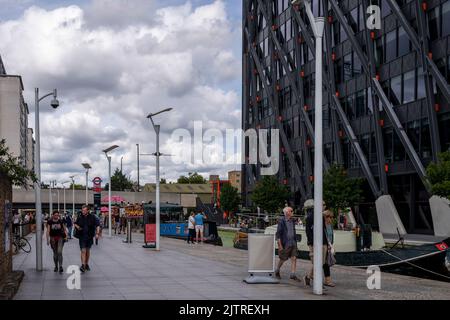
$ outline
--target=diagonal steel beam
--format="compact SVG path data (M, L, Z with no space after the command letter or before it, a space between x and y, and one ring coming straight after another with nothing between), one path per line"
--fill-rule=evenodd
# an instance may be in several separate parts
M379 106L380 102L376 93L373 89L371 84L371 97L368 97L368 99L372 99L372 104L373 108L372 112L373 116L374 128L375 139L377 155L377 165L380 184L381 194L389 194L386 171L385 170L385 159L384 144L382 130L380 124L380 111ZM370 78L376 77L376 65L374 55L374 44L370 37L370 30L366 29L365 35L365 39L368 50L367 49L368 54L370 74ZM363 0L363 11L366 12L371 0Z
M390 119L397 134L411 160L416 171L419 175L428 191L430 191L429 187L430 185L427 179L423 165L418 155L405 131L384 91L380 90L381 86L379 82L376 78L371 78L372 88L376 90L377 94L381 101L387 114ZM336 2L336 0L329 0L336 15L341 25L346 33L366 72L366 74L370 74L369 62L362 50L355 36L353 31L347 23L343 14L340 8Z
M421 49L419 50L422 60L422 66L424 73L424 79L427 98L425 101L426 102L428 118L429 119L430 135L432 154L432 160L437 163L438 159L438 154L441 150L437 115L434 109L435 103L435 98L433 90L433 81L427 69L426 53L429 52L429 42L427 34L427 18L425 13L422 9L418 0L416 6L416 14L418 22L419 38L421 45Z
M275 124L280 133L280 137L285 150L292 168L294 169L294 177L296 181L299 186L302 197L306 197L306 193L303 184L301 180L301 173L297 164L294 158L290 145L283 127L280 121L275 121ZM263 68L260 62L257 54L251 43L250 33L249 35L248 29L245 29L245 33L247 37L247 44L250 50L258 73L263 80L263 89L266 93L267 97L271 106L276 106L274 102L266 81L267 73L266 74L263 72ZM275 110L278 115L280 110Z
M356 136L344 111L339 100L335 95L332 95L334 104L340 119L344 125L344 129L348 137L354 151L361 165L361 168L368 182L373 194L378 197L381 193L377 183L374 177L366 158L360 146L359 141L355 138ZM299 24L301 28L302 34L307 44L313 53L315 55L315 46L311 36L307 31L306 25L299 13L292 5L292 10L296 19ZM323 82L329 92L330 92L330 80L328 76L324 70L324 77L325 81Z
M394 128L400 139L403 145L407 146L405 149L414 167L425 186L428 191L431 191L431 186L429 182L424 168L419 157L418 156L405 131L397 116L391 103L387 98L381 86L377 80L373 77L372 82L374 86L377 91L380 98L385 108L386 113L392 123Z
M420 43L418 39L418 35L412 27L402 12L396 1L392 0L386 0L390 7L392 11L402 26L405 30L409 38L415 49L422 53L427 64L429 70L432 75L445 98L450 104L450 87L446 80L441 73L432 59L430 59L427 52L422 52ZM420 1L416 0L418 6Z

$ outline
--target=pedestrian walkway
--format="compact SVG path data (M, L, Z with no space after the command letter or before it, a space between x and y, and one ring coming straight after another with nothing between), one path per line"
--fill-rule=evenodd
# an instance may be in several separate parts
M90 264L92 271L81 274L81 290L68 290L66 284L67 274L53 273L52 253L50 247L44 246L44 272L35 271L35 238L29 239L34 249L30 254L21 253L14 257L14 270L25 270L25 277L15 299L104 300L169 299L220 299L234 300L257 299L266 300L285 299L450 299L450 284L441 282L382 273L381 290L368 290L366 285L367 275L365 270L336 266L331 269L338 287L328 289L323 296L312 295L312 288L306 288L303 284L287 279L289 272L289 262L282 268L282 280L280 284L271 285L263 284L246 284L242 280L247 277L247 251L204 244L190 246L181 240L162 238L160 252L142 248L143 242L142 235L135 234L132 244L123 243L124 236L101 239L98 246L93 245ZM77 239L67 242L64 249L64 267L80 264L80 253ZM309 261L301 261L298 268L300 276L310 267Z

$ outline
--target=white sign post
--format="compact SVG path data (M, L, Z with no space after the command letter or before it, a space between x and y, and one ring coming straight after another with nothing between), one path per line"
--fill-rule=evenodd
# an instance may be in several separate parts
M248 234L248 251L249 265L248 269L249 275L244 281L249 284L264 283L268 284L273 283L279 283L279 280L273 277L275 269L275 239L274 235L252 234Z

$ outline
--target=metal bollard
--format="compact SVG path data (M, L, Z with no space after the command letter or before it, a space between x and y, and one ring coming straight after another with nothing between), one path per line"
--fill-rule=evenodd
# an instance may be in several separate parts
M132 243L131 226L131 220L129 219L127 219L127 235L126 240L122 241L125 243Z

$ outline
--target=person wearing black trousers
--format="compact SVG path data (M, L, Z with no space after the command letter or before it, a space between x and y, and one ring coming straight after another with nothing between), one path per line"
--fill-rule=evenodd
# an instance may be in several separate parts
M193 212L192 211L188 219L188 232L189 230L187 241L188 244L194 244L195 234L195 217L194 219L195 213Z

